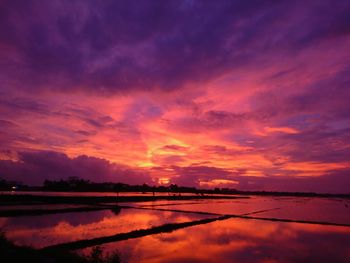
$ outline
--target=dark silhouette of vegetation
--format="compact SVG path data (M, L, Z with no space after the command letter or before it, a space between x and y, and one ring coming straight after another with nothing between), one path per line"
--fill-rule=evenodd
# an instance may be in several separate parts
M152 193L154 196L156 192L171 193L175 194L184 193L214 193L214 190L200 190L193 187L181 187L174 184L167 186L150 186L146 184L138 185L132 185L121 183L103 182L105 183L97 183L75 177L71 177L66 180L61 179L57 181L45 180L43 185L42 190L49 191L66 191L89 192L116 192L118 197L118 193L125 192L133 192Z
M0 180L0 190L9 190L11 189L11 185L5 180Z
M19 182L11 182L4 180L0 180L0 190L14 191L51 191L74 192L113 192L117 193L117 197L119 197L119 193L126 192L152 193L152 195L156 197L156 193L168 193L169 196L181 196L182 193L190 193L202 196L213 194L230 195L248 195L271 196L285 196L308 197L327 197L346 198L350 198L350 194L336 194L304 192L288 192L266 191L245 191L229 188L199 189L192 187L179 186L175 184L171 184L167 186L162 185L158 186L150 186L146 184L138 185L131 185L123 183L106 182L102 183L97 183L75 177L70 177L65 180L45 180L43 186L35 186L35 187L24 185Z
M118 263L122 262L118 253L103 255L103 251L101 247L97 246L92 248L90 255L82 255L66 250L59 249L45 250L37 250L30 247L22 246L18 246L9 241L5 236L4 233L0 233L0 248L1 262L5 263L12 262L10 263L25 262L48 263L46 262L55 263L68 262L77 263Z
M121 211L122 208L120 206L116 206L112 208L109 209L116 215L119 215Z
M9 181L2 179L0 179L0 190L3 191L23 190L28 190L29 188L28 186L24 185L20 182L14 181Z

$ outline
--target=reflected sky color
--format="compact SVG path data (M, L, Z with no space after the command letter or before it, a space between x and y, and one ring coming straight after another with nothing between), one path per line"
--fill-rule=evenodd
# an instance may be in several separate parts
M0 177L32 184L41 184L45 178L56 179L71 176L78 176L95 181L119 181L127 183L175 184L202 187L230 187L246 190L308 191L336 193L349 193L350 185L350 103L350 36L350 1L310 0L297 3L293 1L141 1L135 3L120 1L35 1L3 0L0 7Z
M303 224L270 222L253 220L231 219L184 229L171 233L148 236L143 238L102 245L105 253L110 253L116 250L120 252L121 257L129 262L348 262L350 258L348 247L350 240L350 229L346 227L319 226ZM85 249L81 253L87 253L91 249Z
M0 218L0 229L5 233L7 238L19 245L31 246L35 248L40 248L56 244L79 240L112 235L120 233L126 233L135 230L149 228L169 223L175 223L186 222L207 217L202 215L186 213L186 214L179 213L142 210L124 209L118 214L114 214L112 211L106 210L90 212L82 212L59 214L35 216L27 216L11 218Z
M168 205L161 203L157 206L156 201L153 206L144 206L165 209L171 209L185 211L197 211L222 214L245 215L262 218L266 218L285 219L297 221L308 221L329 223L338 224L349 224L350 220L350 201L346 199L307 198L290 198L254 197L248 199L228 200L219 201L215 200L211 201L198 202L190 204L172 204Z
M96 238L100 238L100 244L104 254L110 254L117 251L123 260L127 262L348 262L350 258L348 247L350 240L350 221L349 200L339 199L314 198L258 197L253 196L249 199L225 200L193 200L189 202L162 201L133 203L127 205L135 207L131 209L122 208L119 212L114 213L108 210L89 212L63 213L35 216L28 216L0 218L0 229L5 232L7 238L19 245L29 245L38 248L75 241ZM170 232L158 234L147 233L140 237L117 242L102 238L141 229L148 229L170 223L190 222L208 218L216 218L220 215L199 214L194 212L205 212L223 214L249 215L266 219L260 220L249 218L232 218L178 229ZM90 243L86 248L78 250L78 253L89 254L92 248ZM294 221L286 223L277 219L288 219ZM311 224L306 224L305 221L315 221ZM168 209L168 211L154 210L155 209ZM330 224L322 226L321 222Z

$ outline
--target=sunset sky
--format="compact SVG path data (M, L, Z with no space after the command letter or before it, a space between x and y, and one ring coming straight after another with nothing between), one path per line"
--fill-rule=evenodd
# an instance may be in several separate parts
M41 185L44 179L57 179L76 176L98 182L106 181L153 185L173 183L204 188L227 187L248 190L306 191L336 193L350 193L350 0L280 1L210 1L178 0L170 1L58 1L0 0L0 178L19 181L32 185Z

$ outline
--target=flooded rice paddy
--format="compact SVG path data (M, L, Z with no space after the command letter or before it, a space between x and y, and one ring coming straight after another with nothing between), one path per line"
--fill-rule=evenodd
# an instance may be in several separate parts
M223 199L160 200L148 202L128 202L118 203L118 209L115 203L105 203L95 207L95 211L60 212L60 209L82 207L78 205L48 204L44 205L2 206L0 210L42 209L43 211L57 209L56 213L30 215L0 216L0 228L9 240L19 245L27 245L39 249L57 247L74 250L82 254L88 254L94 246L100 246L105 254L118 252L124 262L350 262L350 199L291 197L268 197L250 196L249 198Z

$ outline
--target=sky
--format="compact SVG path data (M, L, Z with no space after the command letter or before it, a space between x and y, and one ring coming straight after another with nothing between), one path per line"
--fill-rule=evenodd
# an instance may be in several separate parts
M54 180L76 176L96 182L120 182L132 184L168 185L173 184L203 188L226 187L245 190L288 191L306 191L328 193L350 193L350 2L346 0L264 1L204 1L187 0L123 1L64 1L0 0L0 178L18 181L31 185L40 185L46 179Z

